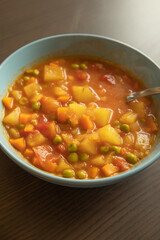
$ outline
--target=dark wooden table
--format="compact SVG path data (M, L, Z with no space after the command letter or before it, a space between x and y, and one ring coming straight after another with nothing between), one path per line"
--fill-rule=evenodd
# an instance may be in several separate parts
M160 240L160 162L158 161L142 172L124 182L119 183L112 186L94 189L75 189L63 187L48 183L38 179L25 172L16 165L0 150L0 240L116 240ZM99 34L115 38L123 41L136 47L148 55L160 65L160 1L156 0L83 0L11 0L0 0L0 62L4 60L8 55L21 46L39 38L62 33L92 33Z

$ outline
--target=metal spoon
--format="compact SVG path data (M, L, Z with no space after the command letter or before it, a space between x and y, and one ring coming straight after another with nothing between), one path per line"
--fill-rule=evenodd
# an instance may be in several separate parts
M136 92L131 93L131 94L126 97L127 102L129 102L135 100L137 98L143 97L146 96L160 94L160 87L156 87L154 88L149 88L142 91Z

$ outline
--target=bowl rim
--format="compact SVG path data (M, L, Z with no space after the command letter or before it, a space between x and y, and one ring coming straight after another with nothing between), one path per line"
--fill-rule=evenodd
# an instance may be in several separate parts
M102 186L112 184L116 182L118 182L135 174L141 171L152 164L153 163L160 157L160 151L155 154L149 161L145 162L142 164L139 163L139 165L127 171L121 173L115 176L103 178L96 179L78 180L80 179L65 178L57 176L51 173L46 172L32 165L31 165L21 158L24 161L20 161L20 157L16 152L14 153L11 152L9 148L13 146L6 145L1 142L0 143L0 147L6 155L22 168L26 170L28 172L42 179L56 184L70 186L74 185L78 186L78 184L81 186ZM42 38L39 39L31 42L19 48L12 53L6 58L4 59L0 65L0 70L7 61L20 51L22 51L26 48L30 47L32 45L51 39L67 37L88 37L102 39L111 41L119 44L129 48L144 56L146 58L160 70L158 64L145 54L141 51L130 45L118 40L108 37L101 35L94 34L80 33L67 33L63 34L59 34ZM7 140L6 138L6 143L8 143Z

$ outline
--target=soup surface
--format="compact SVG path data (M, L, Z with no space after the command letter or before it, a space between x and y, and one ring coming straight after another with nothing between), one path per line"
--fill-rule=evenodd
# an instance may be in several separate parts
M5 109L5 115L3 119L3 123L9 135L9 142L32 164L37 167L46 171L65 178L94 179L113 176L118 174L131 168L148 154L151 147L153 145L158 128L152 101L148 98L142 98L127 104L125 97L130 93L144 89L144 87L132 74L118 66L108 62L93 58L69 57L63 57L49 60L25 71L15 82L13 86L9 88L8 95L2 99Z

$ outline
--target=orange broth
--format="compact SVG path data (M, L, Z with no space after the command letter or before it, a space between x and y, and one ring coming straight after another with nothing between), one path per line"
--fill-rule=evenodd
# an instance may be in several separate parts
M113 176L130 169L142 159L149 154L149 151L154 142L158 128L155 112L152 100L146 97L137 100L130 103L126 103L126 96L131 92L143 90L145 88L134 75L121 67L107 61L92 58L78 57L67 57L52 59L35 66L31 69L26 70L23 74L19 76L13 85L9 90L7 96L2 100L5 107L5 114L3 122L9 135L9 141L30 163L39 168L61 177L84 179L95 179Z

